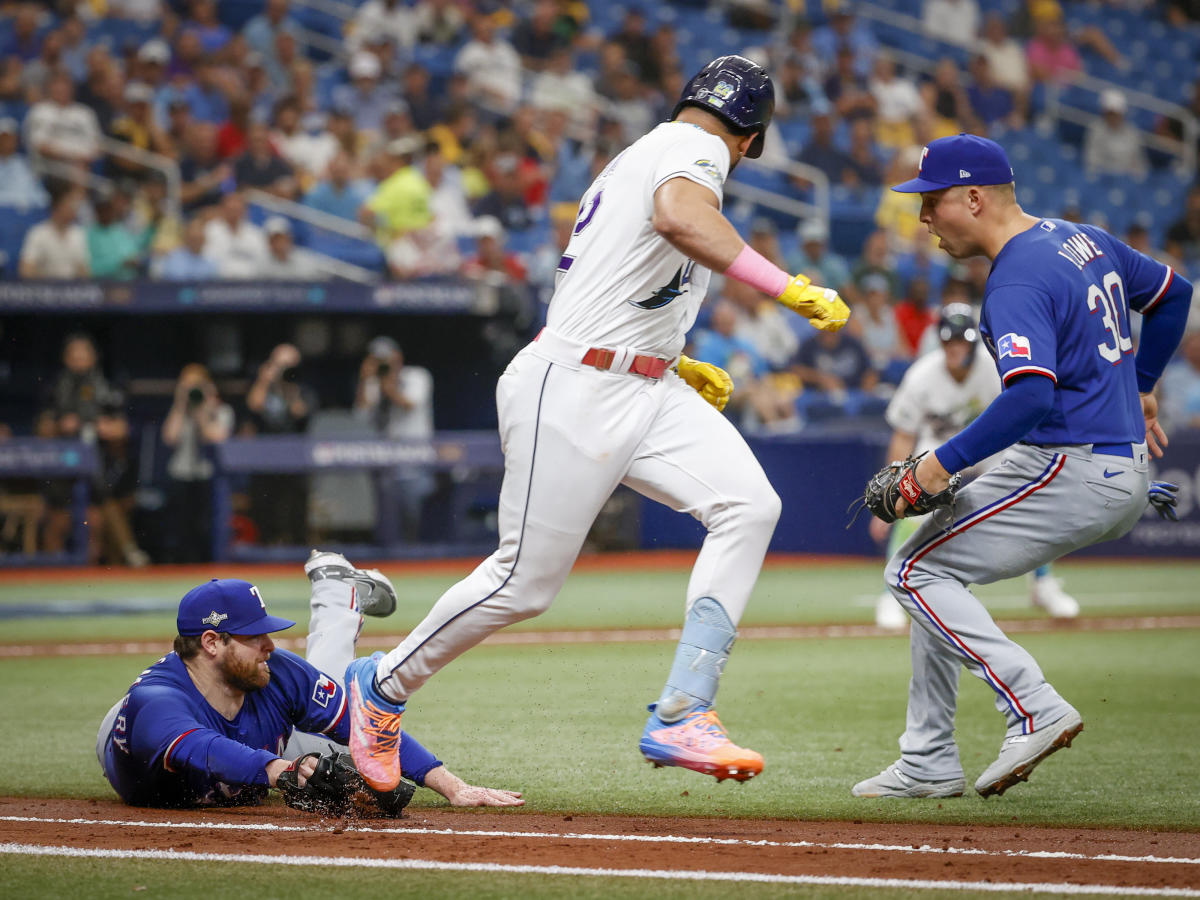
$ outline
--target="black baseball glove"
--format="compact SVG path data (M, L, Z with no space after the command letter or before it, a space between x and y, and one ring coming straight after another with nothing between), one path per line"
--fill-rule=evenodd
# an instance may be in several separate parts
M894 522L897 518L923 515L941 507L951 507L960 484L960 475L956 474L951 477L949 485L942 491L932 494L925 490L916 479L915 469L923 454L900 461L893 461L872 477L866 486L862 502L873 515L888 523ZM896 505L901 496L907 505L902 513L897 512Z
M397 788L388 792L376 791L367 785L357 770L349 753L338 752L332 746L328 754L310 753L299 759L277 779L277 785L287 806L298 810L331 816L341 816L357 810L357 802L373 803L385 816L399 817L413 796L415 785L402 780ZM302 760L310 757L316 759L316 768L302 787L298 782L297 771Z

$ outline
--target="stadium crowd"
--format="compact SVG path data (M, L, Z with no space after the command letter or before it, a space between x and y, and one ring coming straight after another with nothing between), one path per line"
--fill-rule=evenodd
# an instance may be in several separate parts
M702 14L697 4L680 3L682 18L667 19L634 2L615 16L581 0L365 0L326 44L306 6L283 0L219 4L211 0L58 0L46 3L0 2L0 212L42 219L11 240L3 276L22 279L315 280L342 273L346 262L398 281L448 275L527 287L529 310L515 319L529 336L542 319L580 194L614 154L667 116L696 61L676 24ZM967 50L965 65L948 53L929 74L904 68L848 2L813 17L791 3L782 26L769 5L731 3L727 17L751 43L722 51L746 53L766 62L776 81L779 110L765 160L798 160L824 173L836 190L874 203L874 229L847 253L838 253L826 221L742 216L753 247L782 266L840 290L856 312L846 331L822 336L743 285L717 279L691 338L691 353L729 369L739 387L729 412L743 428L779 433L850 415L876 422L910 360L936 343L928 327L944 302L980 303L988 271L985 260L952 263L916 223L913 196L888 193L882 186L909 177L927 140L964 130L985 134L1026 128L1040 120L1043 90L1093 56L1118 69L1130 63L1102 28L1072 21L1058 0L1029 0L1007 10L983 0L924 0L920 16L927 36ZM285 380L278 348L255 374L237 410L220 399L201 359L185 366L160 438L171 449L171 502L196 509L212 466L196 448L239 431L303 431L312 398ZM92 340L77 335L65 346L62 378L26 423L9 423L10 432L86 437L107 447L97 556L137 564L145 560L129 528L128 427L119 411L120 392L103 381ZM1089 174L1136 178L1174 163L1129 122L1125 93L1109 88L1082 140L1081 164ZM1177 218L1136 219L1119 236L1195 278L1200 272L1200 183L1193 182ZM1200 427L1200 338L1192 334L1163 384L1164 410L1176 427ZM1174 27L1196 29L1197 4L1175 0L1143 10ZM789 175L778 190L798 200L812 199L813 184ZM60 520L45 529L47 548L61 547L68 526ZM1179 123L1161 116L1154 130L1178 139ZM358 384L358 405L388 394ZM1077 207L1034 211L1078 219ZM1200 113L1199 78L1191 89L1191 110ZM176 535L174 546L196 546L196 535ZM178 193L162 166L179 168ZM277 533L296 519L278 510Z

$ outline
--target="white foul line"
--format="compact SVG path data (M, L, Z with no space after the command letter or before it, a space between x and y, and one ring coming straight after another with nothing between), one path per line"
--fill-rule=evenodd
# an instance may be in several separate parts
M518 865L491 863L455 863L413 859L230 854L216 854L168 850L116 850L7 843L0 843L0 853L19 855L243 863L300 866L397 869L510 874L562 875L595 877L786 884L986 892L1012 892L1200 898L1200 890L1185 888L1123 887L1101 884L944 881L919 879L900 879L841 876L791 875L697 870L606 869L583 867Z
M691 844L736 846L833 849L912 853L1122 862L1181 864L1200 865L1200 858L1119 855L1115 854L1086 854L1061 851L997 850L977 848L945 847L836 842L783 841L701 837L677 835L649 835L555 832L534 832L412 827L382 828L346 825L345 832L378 834L471 836L538 839ZM284 832L309 832L325 830L322 826L293 826L268 823L208 822L163 822L143 820L74 819L13 816L0 816L0 821L57 824L84 824L108 826L175 829Z

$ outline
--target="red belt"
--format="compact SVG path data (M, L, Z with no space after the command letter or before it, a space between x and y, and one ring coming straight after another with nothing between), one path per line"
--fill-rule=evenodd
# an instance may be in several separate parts
M637 355L633 359L631 364L628 368L628 372L655 379L661 378L668 368L671 361L661 358L644 355ZM615 360L616 355L614 350L596 348L591 348L584 355L581 361L582 365L589 365L601 370L610 370Z

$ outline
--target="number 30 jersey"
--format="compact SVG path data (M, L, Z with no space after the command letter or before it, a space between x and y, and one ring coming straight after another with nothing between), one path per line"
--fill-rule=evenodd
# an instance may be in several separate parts
M1134 350L1130 334L1130 310L1148 313L1166 292L1174 276L1173 269L1138 252L1097 227L1044 218L1031 228L1013 237L996 256L985 290L980 331L1005 385L1022 374L1050 377L1055 383L1054 405L1047 417L1024 438L1038 444L1137 443L1145 439L1145 425L1136 383Z
M723 140L688 122L663 122L613 159L584 194L570 241L561 260L547 316L547 327L560 335L596 347L629 347L671 359L679 354L706 292L711 275L658 235L651 224L656 189L678 176L705 186L721 200L731 160Z

